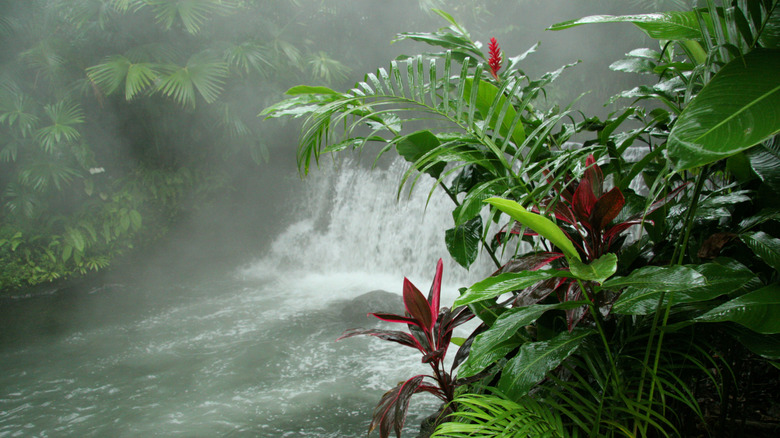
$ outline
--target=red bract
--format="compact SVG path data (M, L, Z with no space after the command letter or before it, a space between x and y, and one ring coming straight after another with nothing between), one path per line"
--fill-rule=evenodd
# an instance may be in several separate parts
M490 38L489 51L489 59L488 63L491 69L491 72L494 78L498 81L498 76L497 74L501 67L502 60L500 48L499 47L496 38Z
M381 438L387 438L392 428L399 438L410 399L414 393L427 392L433 394L446 403L451 402L454 397L455 383L451 376L454 370L465 356L465 351L460 351L448 373L444 367L444 359L455 328L469 320L474 316L466 306L450 310L448 307L440 308L440 299L443 264L441 258L437 264L436 273L427 299L408 279L404 278L403 299L406 311L404 316L387 313L372 313L373 316L387 322L406 324L410 332L376 329L349 329L338 340L358 335L370 335L417 349L422 355L422 362L430 365L433 371L433 376L419 375L411 378L384 394L376 408L369 429L369 433L378 427ZM434 381L436 385L425 384L426 378ZM470 345L464 344L462 350Z

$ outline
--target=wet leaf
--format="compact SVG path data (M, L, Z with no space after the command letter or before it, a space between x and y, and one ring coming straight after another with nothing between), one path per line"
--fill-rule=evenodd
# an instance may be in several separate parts
M731 300L700 316L695 320L703 322L717 322L728 321L735 322L759 333L766 334L775 334L780 333L780 318L776 318L780 310L780 285L774 284Z
M472 219L445 232L445 240L447 248L450 254L456 262L467 269L476 259L478 255L483 227L481 216L477 216Z
M733 60L723 67L690 103L681 114L669 136L668 150L677 170L695 168L727 157L752 147L780 131L780 85L780 50L763 50L759 49Z
M469 287L454 303L455 306L460 306L496 297L500 295L525 288L531 286L537 282L556 277L566 277L570 276L569 272L553 270L545 270L541 271L527 271L516 273L505 273L493 277L489 277Z
M544 341L525 344L521 347L518 355L508 362L504 368L497 387L511 399L516 400L526 395L533 386L543 379L547 372L551 371L580 347L585 339L595 332L590 329L576 328L570 332L565 331L549 341Z

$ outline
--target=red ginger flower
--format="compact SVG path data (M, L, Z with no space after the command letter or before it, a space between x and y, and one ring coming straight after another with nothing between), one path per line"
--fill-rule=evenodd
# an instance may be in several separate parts
M496 80L498 80L498 76L497 74L501 67L502 60L500 48L499 47L496 38L490 38L489 51L490 56L488 63L491 69L491 73Z

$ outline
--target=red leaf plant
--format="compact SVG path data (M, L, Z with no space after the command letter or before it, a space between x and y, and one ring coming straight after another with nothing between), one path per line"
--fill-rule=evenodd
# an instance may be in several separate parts
M403 299L406 311L404 316L386 313L369 313L383 321L406 324L410 332L378 329L349 329L338 340L358 335L369 335L417 349L422 355L422 362L429 364L433 372L433 375L417 375L401 383L383 395L374 411L372 420L369 426L369 434L378 427L380 438L390 437L391 429L400 437L411 397L416 393L427 392L433 394L447 404L453 400L456 383L452 377L453 371L465 358L464 349L469 347L470 343L463 345L449 371L445 370L444 361L455 328L473 318L473 313L465 306L452 309L440 306L441 281L443 268L441 258L437 264L436 273L427 298L405 277L403 287Z
M498 72L501 68L502 60L501 52L496 39L494 37L490 39L489 50L489 59L488 63L491 69L491 73L494 78L498 81Z
M585 263L589 263L610 252L617 253L623 241L618 237L633 225L641 224L647 216L678 195L685 185L679 187L660 200L654 203L645 211L617 223L612 224L622 210L626 202L623 194L617 186L604 192L604 176L593 155L586 157L586 169L582 178L576 183L570 183L565 188L555 187L557 195L543 200L543 205L549 207L552 203L552 211L567 236L574 244ZM517 306L526 306L536 303L554 292L560 301L582 300L583 293L578 282L570 279L562 278L544 281L524 290L515 297L513 304ZM563 252L548 252L532 253L512 260L501 268L498 272L515 272L525 270L538 270L559 259L563 260ZM587 306L566 310L568 327L571 331L587 313ZM522 229L521 225L516 223L508 234L520 235ZM497 243L503 244L502 238L507 234L504 230L496 235ZM525 230L525 235L535 235L532 231Z

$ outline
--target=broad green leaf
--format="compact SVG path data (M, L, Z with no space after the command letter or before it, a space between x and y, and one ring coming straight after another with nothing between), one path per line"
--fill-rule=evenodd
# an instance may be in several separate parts
M670 134L668 144L669 155L678 170L694 168L722 159L749 148L780 131L780 75L780 50L764 50L758 49L730 62L722 68L690 103L681 114Z
M525 271L517 273L505 273L493 277L489 277L471 286L454 302L453 306L455 307L472 303L496 297L503 294L528 287L540 281L556 277L567 277L571 275L566 271L546 270L540 270L538 271Z
M617 16L605 15L597 15L585 17L580 19L567 21L555 24L547 29L556 31L586 24L626 22L631 22L641 29L651 38L665 40L702 40L702 35L695 11L671 11L671 12Z
M576 261L582 261L573 244L555 223L541 215L529 212L515 201L494 197L484 201L494 206L525 226L531 229L543 237L547 239L561 250L569 260L576 259Z
M525 395L537 383L543 379L547 372L551 371L580 347L585 339L594 333L592 329L576 328L570 332L564 331L554 338L547 341L528 343L521 346L518 354L505 365L497 387L511 399L516 400Z
M765 142L761 145L755 147L744 153L745 158L749 161L750 169L757 174L764 183L768 185L771 189L780 194L780 140L776 135L772 140ZM731 158L739 157L744 154L738 154Z
M768 265L777 271L780 271L780 239L775 238L763 232L757 232L755 233L747 233L740 236L741 240L757 255Z
M780 285L773 284L741 296L725 303L696 318L697 321L706 322L718 322L729 321L738 323L754 331L764 334L775 334L780 333L780 320L777 316L780 312Z
M479 251L480 239L482 234L483 226L481 217L477 216L471 220L452 229L446 230L445 235L445 240L448 251L455 261L466 269L476 260Z
M731 293L756 280L756 275L744 266L735 262L724 262L690 266L706 278L706 284L666 293L662 291L644 288L630 287L624 291L614 305L612 311L613 313L643 315L655 312L662 294L664 294L664 300L661 305L664 306L671 300L672 305L695 302L707 301L722 295Z
M648 266L634 271L626 277L616 277L603 283L602 289L609 289L614 290L626 287L633 287L656 291L678 291L685 290L695 287L706 286L706 281L703 275L690 267L682 266L670 266L666 267Z
M422 166L421 170L437 179L445 167L447 163L420 163L420 160L424 159L425 155L437 148L441 145L440 141L431 131L425 130L421 130L405 136L396 142L396 150L404 159L411 163Z
M594 281L602 284L606 279L614 275L617 270L617 255L608 253L593 261L589 265L576 260L570 260L570 273L576 278L587 281Z
M496 86L491 83L484 81L479 81L476 99L477 109L484 120L490 112L491 106L495 105L490 122L486 122L490 129L494 129L501 111L506 105L506 112L501 124L499 131L503 137L507 135L517 114L513 105L507 103L505 96L501 96L496 100L499 90ZM515 145L521 145L526 137L522 123L516 123L512 132L511 138ZM470 78L465 81L465 87L464 96L469 96L473 85L474 80Z
M726 328L728 333L736 339L739 343L747 348L754 353L766 358L774 360L780 359L780 335L762 335L746 329L741 326L734 325Z
M477 336L471 348L467 361L459 368L458 377L462 378L475 375L496 361L503 357L510 351L522 343L520 338L515 337L516 333L525 326L534 322L544 313L550 310L561 309L565 310L587 305L587 301L570 301L562 303L546 305L537 304L528 307L511 309L503 313L489 330Z

